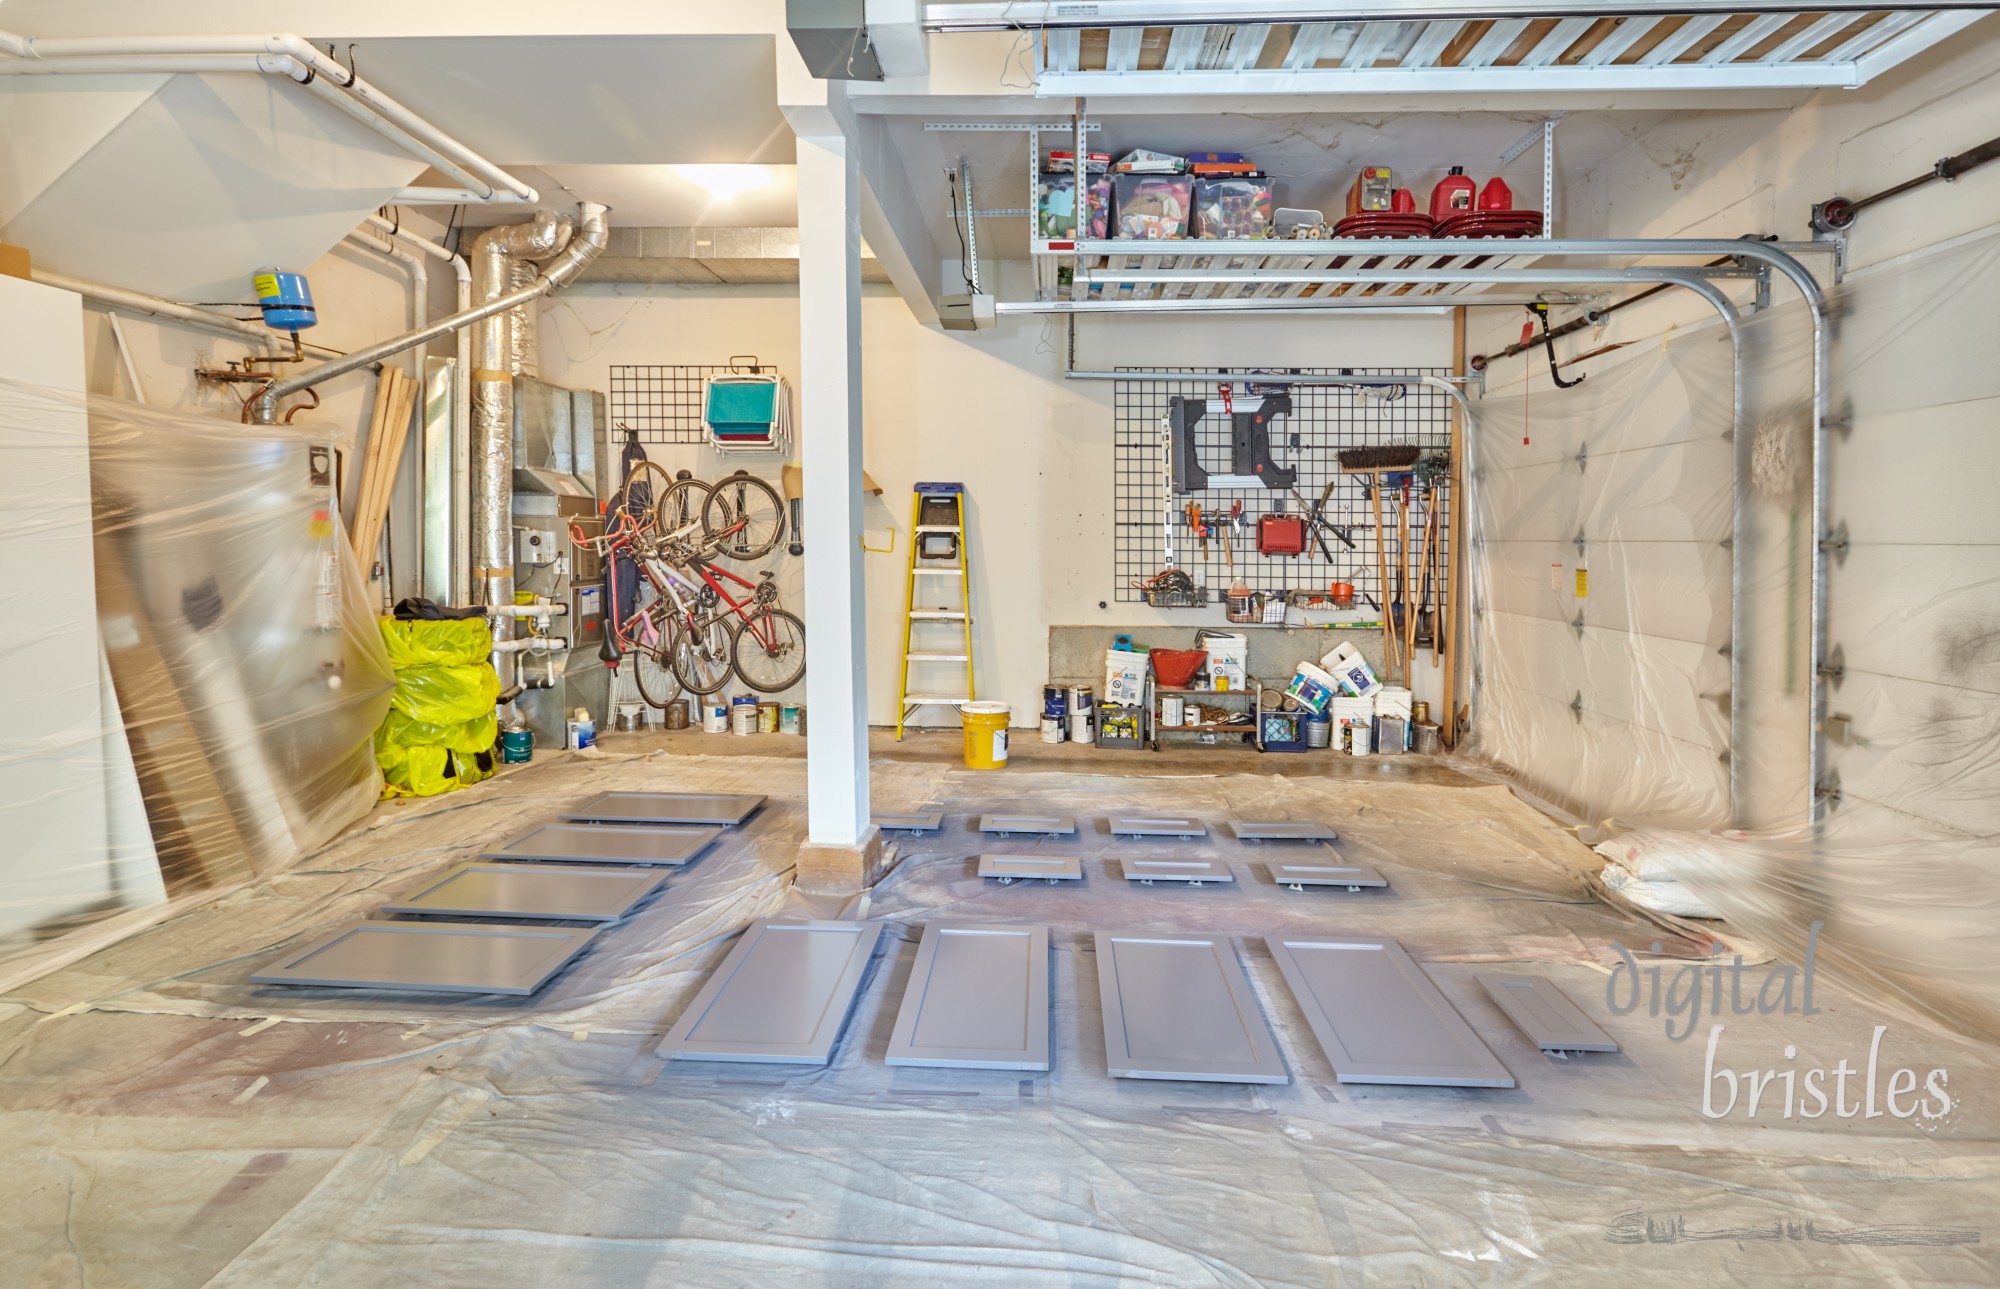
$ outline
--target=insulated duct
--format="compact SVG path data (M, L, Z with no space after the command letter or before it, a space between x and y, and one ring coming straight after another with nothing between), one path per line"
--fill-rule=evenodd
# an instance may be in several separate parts
M472 326L472 414L470 456L470 518L472 530L473 583L483 604L510 604L513 598L512 499L513 380L523 373L524 345L521 337L534 326L534 318L525 305L483 319ZM472 251L474 305L490 303L515 292L517 270L533 271L533 264L557 255L569 245L576 225L570 216L541 209L526 223L493 227L477 236Z

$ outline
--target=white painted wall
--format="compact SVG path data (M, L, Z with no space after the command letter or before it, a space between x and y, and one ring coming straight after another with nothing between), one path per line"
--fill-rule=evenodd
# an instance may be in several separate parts
M2000 384L1992 377L1996 311L1989 284L2000 280L1987 240L1925 259L1924 252L1993 228L2000 208L2000 165L1932 185L1864 211L1851 235L1846 309L1835 339L1836 404L1853 406L1852 432L1833 446L1831 520L1848 523L1855 545L1830 577L1831 640L1849 660L1831 711L1851 716L1858 745L1834 749L1829 758L1844 791L1843 818L1989 834L2000 828L2000 770L1983 750L2000 712L2000 677L1991 640L2000 639L2000 604L1985 587L2000 558L1991 500L2000 472L1988 427L2000 411ZM1630 147L1569 184L1564 232L1585 236L1732 236L1769 233L1803 240L1812 203L1837 193L1857 198L1897 184L2000 131L2000 44L1991 18L1958 40L1859 90L1822 93L1793 111L1684 115L1637 135ZM1759 733L1779 810L1753 812L1769 823L1803 813L1803 688L1783 673L1799 661L1785 649L1788 618L1803 618L1803 586L1788 573L1781 529L1772 529L1749 596L1765 698ZM1693 296L1677 294L1618 313L1607 326L1557 343L1561 357L1622 342L1633 347L1568 369L1567 374L1605 372L1693 326L1714 327L1712 311ZM1712 697L1691 676L1671 677L1645 700L1657 723L1717 726ZM1540 352L1495 364L1490 389L1551 410L1572 396L1553 390ZM1751 326L1782 350L1788 376L1751 386L1752 402L1801 375L1798 326L1775 315ZM1595 815L1644 812L1648 776L1673 771L1640 765L1626 778L1631 790L1576 803ZM1472 352L1495 349L1518 336L1519 315L1496 310L1475 317ZM1673 407L1624 409L1629 434L1674 414ZM1497 463L1520 441L1511 428L1491 441ZM1668 578L1629 587L1639 598L1679 584ZM1548 724L1553 737L1582 737L1566 719ZM1692 494L1682 499L1692 515L1711 503Z
M885 546L892 526L899 531L894 554L868 554L869 720L894 723L911 487L916 481L962 481L967 485L980 695L1011 703L1017 727L1036 722L1047 665L1047 629L1051 624L1222 625L1221 612L1176 613L1116 602L1112 554L1112 383L1063 382L1061 325L1033 319L1006 320L991 333L958 333L920 326L887 288L870 288L863 301L865 466L885 492L864 507L868 545ZM571 386L607 389L613 364L713 363L750 352L796 377L799 347L796 290L786 288L590 285L573 288L544 307L542 331L543 378ZM1449 365L1451 342L1449 317L1426 315L1347 319L1263 318L1086 320L1079 336L1079 368L1144 365ZM711 480L727 470L708 449L650 449L655 460ZM800 603L797 563L778 556L787 604ZM931 715L931 723L956 724L948 711ZM752 470L776 477L776 465L752 464Z
M344 243L302 269L311 283L321 323L304 334L311 342L345 352L408 330L413 326L411 282L404 265ZM239 386L198 385L192 374L197 367L219 367L258 351L251 341L176 321L118 311L145 400L154 406L236 419L240 416ZM373 401L375 375L365 370L336 378L320 388L321 408L300 414L297 424L322 423L344 442L349 461L349 502L358 488L351 472L358 470ZM391 516L395 561L392 599L419 593L415 497L417 435L411 434ZM133 401L136 394L120 359L106 308L86 302L83 323L86 372L90 392ZM429 265L429 297L424 306L427 320L446 315L455 307L453 274L444 261ZM250 275L259 266L246 262L240 289L214 302L244 301L242 309L220 311L247 317L257 315ZM436 239L443 226L429 213L404 210L403 225L416 235ZM454 350L448 337L428 351L448 357ZM420 355L415 351L396 360L408 374ZM92 278L88 266L76 275Z

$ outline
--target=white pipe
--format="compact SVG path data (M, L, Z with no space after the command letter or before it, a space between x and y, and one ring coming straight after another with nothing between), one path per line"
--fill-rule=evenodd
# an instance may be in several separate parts
M527 636L495 641L492 647L492 654L520 653L524 652L538 654L564 652L571 647L568 638L556 636L532 636Z
M452 492L451 513L454 518L450 588L450 603L461 604L468 602L470 583L469 547L464 535L469 504L469 470L472 348L470 327L455 331L456 369L453 392ZM369 215L365 221L415 251L450 262L456 277L456 314L470 310L472 297L472 272L467 258L436 243L403 230L394 222L379 215Z
M424 260L389 238L378 238L366 231L356 230L344 239L351 245L391 259L403 265L409 276L411 289L410 328L421 328L428 319L428 269ZM412 354L412 375L421 381L422 354Z
M37 268L32 270L34 281L78 294L101 305L188 323L244 336L269 345L277 342L275 334L260 323L234 318L195 306ZM341 352L306 343L303 350L317 357L338 358Z
M545 604L515 605L499 605L485 606L484 612L490 617L524 619L528 618L543 619L566 615L569 611L568 605L559 603Z
M0 30L0 50L15 57L0 60L0 74L112 74L246 72L285 76L417 156L465 188L464 201L532 204L539 199L535 191L294 34L275 34L254 36L26 38Z

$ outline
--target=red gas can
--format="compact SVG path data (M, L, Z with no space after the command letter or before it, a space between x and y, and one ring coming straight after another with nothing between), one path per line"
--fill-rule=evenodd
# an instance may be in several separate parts
M1429 214L1434 221L1442 221L1454 215L1469 211L1473 208L1476 192L1475 182L1465 175L1463 166L1452 166L1448 176L1435 186L1430 197Z

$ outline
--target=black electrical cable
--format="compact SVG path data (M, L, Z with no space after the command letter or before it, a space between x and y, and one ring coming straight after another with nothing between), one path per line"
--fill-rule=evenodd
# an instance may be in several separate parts
M1548 305L1543 301L1528 306L1530 310L1539 320L1544 348L1547 356L1551 378L1556 387L1564 389L1572 388L1583 383L1587 376L1581 375L1572 380L1563 378L1558 369L1549 332Z
M961 251L961 272L968 294L974 293L974 285L966 267L968 252L963 229L960 223L958 198L955 173L948 173L948 185L950 193L952 221Z

